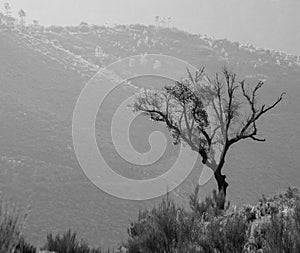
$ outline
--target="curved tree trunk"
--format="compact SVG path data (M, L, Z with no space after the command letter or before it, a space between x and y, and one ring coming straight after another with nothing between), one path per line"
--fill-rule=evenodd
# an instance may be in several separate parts
M226 176L222 174L220 169L218 168L214 173L215 178L217 182L218 187L218 191L222 200L219 204L220 204L220 209L224 209L225 207L226 198L228 183L226 181Z
M226 198L227 192L227 188L229 184L226 181L226 176L221 173L223 167L225 163L225 158L230 146L231 145L227 142L226 142L222 153L220 159L219 163L216 166L215 164L214 176L217 182L219 195L220 197L220 201L219 205L220 209L224 209L225 207Z

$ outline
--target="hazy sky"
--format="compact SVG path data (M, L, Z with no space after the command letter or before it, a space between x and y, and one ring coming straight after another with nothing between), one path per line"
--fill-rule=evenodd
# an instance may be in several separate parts
M163 17L171 16L172 20L172 25L185 30L195 33L207 34L216 38L226 38L244 43L248 42L260 47L266 47L281 50L300 55L300 0L4 0L0 0L2 11L4 2L9 2L16 13L18 9L23 8L27 14L29 23L32 19L37 19L41 24L48 25L54 24L61 25L74 25L78 24L82 21L95 24L103 24L108 21L111 24L118 23L127 24L132 23L153 24L155 15Z

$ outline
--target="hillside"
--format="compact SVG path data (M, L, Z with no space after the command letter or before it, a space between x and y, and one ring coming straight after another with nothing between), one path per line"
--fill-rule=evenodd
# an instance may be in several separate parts
M190 34L174 29L160 29L138 25L112 27L96 26L62 27L30 27L21 29L4 26L0 26L0 82L1 88L0 123L0 190L5 197L25 206L32 205L25 233L33 243L40 244L48 231L56 232L71 227L93 244L101 244L114 245L124 238L129 220L135 217L139 208L152 205L155 201L137 202L119 200L104 193L97 188L85 177L76 159L72 145L71 127L73 110L78 96L87 81L102 67L122 57L147 53L158 53L175 56L189 62L195 66L205 66L208 73L213 74L226 64L238 73L240 79L245 79L250 83L264 79L267 84L261 97L262 102L268 103L282 91L287 93L284 102L265 119L261 121L261 134L267 138L267 143L258 144L247 141L231 150L225 171L228 175L229 187L229 199L236 204L254 203L261 194L273 194L291 185L300 186L300 118L299 110L300 82L300 58L272 50L255 48L250 45L242 45L225 40L216 40L203 36ZM97 120L99 134L98 143L106 153L109 160L117 163L122 170L117 172L133 178L147 178L161 173L172 161L172 156L177 153L175 147L169 156L146 169L128 164L114 154L109 129L109 123ZM186 182L176 190L175 195L179 202L184 203L182 197L191 192L199 176L199 170L195 169ZM111 103L125 98L135 90L131 87L120 87L105 104L105 117L109 118L113 110ZM166 130L143 119L139 119L139 127L135 127L138 138L155 129ZM216 185L212 179L202 190L204 196ZM142 150L147 148L142 138L135 144ZM138 85L146 80L132 80Z

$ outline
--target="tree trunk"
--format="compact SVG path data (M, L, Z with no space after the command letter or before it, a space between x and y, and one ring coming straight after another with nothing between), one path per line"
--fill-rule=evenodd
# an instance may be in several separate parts
M219 204L220 209L224 209L225 207L226 198L228 183L226 181L226 176L222 174L220 168L217 168L217 169L214 173L215 178L217 182L218 187L218 191L220 196L222 200Z

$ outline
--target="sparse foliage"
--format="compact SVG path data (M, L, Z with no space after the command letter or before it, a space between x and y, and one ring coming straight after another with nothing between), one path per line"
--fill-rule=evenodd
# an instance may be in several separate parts
M199 153L202 158L202 162L212 169L218 186L219 193L225 196L228 185L226 181L226 176L221 173L224 166L227 153L232 145L242 140L249 139L260 142L266 140L259 136L257 125L258 120L269 111L276 107L281 101L283 97L282 93L271 105L258 105L258 94L264 83L260 81L254 88L250 88L245 81L237 81L236 74L224 68L221 74L216 74L215 78L210 79L205 75L204 68L192 73L187 69L188 77L182 80L178 81L173 85L166 86L161 90L147 90L137 95L136 100L133 106L135 112L142 112L152 120L164 122L169 129L175 145L182 141L190 146L192 150Z

